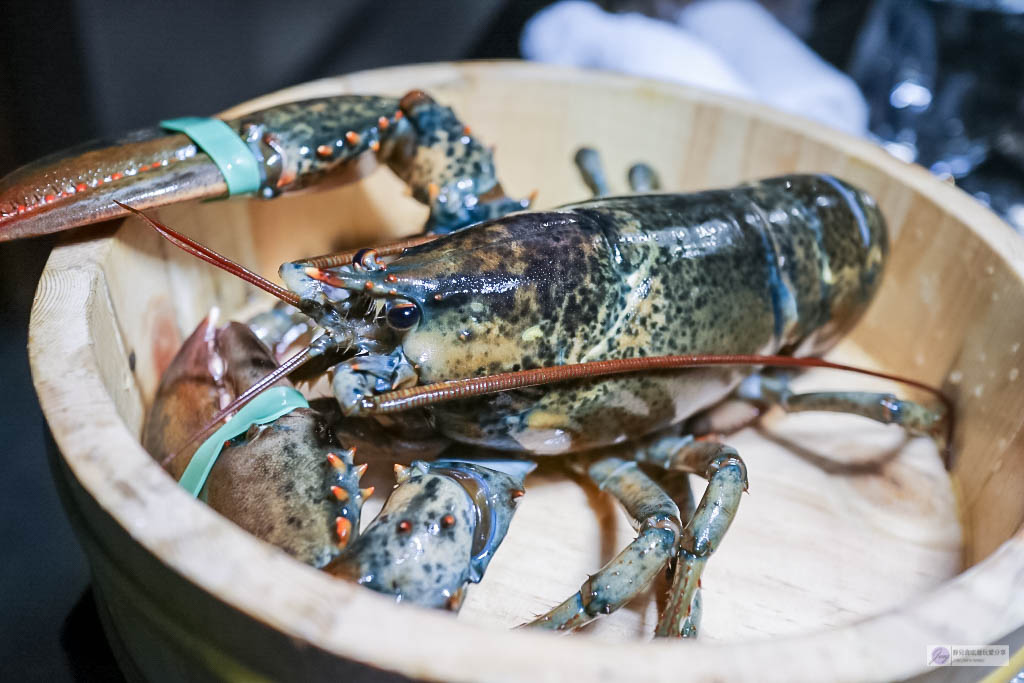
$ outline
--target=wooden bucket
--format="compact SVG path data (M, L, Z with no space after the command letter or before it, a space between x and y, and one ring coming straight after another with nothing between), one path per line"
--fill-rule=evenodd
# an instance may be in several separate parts
M549 471L531 478L507 540L458 617L403 604L311 569L251 537L181 490L143 450L138 437L159 376L182 340L215 302L230 314L254 302L252 289L175 250L134 219L72 234L53 252L39 286L32 317L29 355L40 400L62 454L56 470L67 508L91 562L107 627L126 669L152 680L257 679L330 680L381 673L440 680L896 679L922 672L928 645L994 643L1024 623L1024 391L1024 285L1021 241L1003 222L962 192L864 142L786 114L691 89L612 75L517 63L427 65L379 70L305 84L241 106L238 111L288 100L346 92L396 94L422 87L453 107L483 140L495 144L501 179L513 195L538 190L537 208L587 196L570 160L581 144L601 149L613 183L633 161L646 160L660 170L666 189L695 190L790 172L828 172L865 188L879 200L891 228L892 256L882 288L865 319L831 356L883 368L945 387L957 405L956 462L949 477L928 440L907 440L901 430L845 416L769 414L759 426L728 437L749 463L751 487L730 533L705 573L704 626L698 641L651 641L656 599L648 594L581 633L569 636L510 629L567 597L634 535L625 517L605 494ZM278 263L346 244L366 244L417 231L426 213L385 170L356 185L268 202L242 200L173 206L159 212L162 220L274 278ZM800 380L809 386L870 386L857 376L818 372ZM383 483L391 468L373 465Z

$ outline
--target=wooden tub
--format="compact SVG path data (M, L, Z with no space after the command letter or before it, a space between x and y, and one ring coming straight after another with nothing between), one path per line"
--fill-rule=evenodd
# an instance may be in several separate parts
M62 454L55 468L66 505L91 562L104 620L126 671L152 680L255 679L328 680L399 676L446 680L895 679L924 671L928 644L993 644L1024 623L1024 412L1024 294L1022 242L1007 226L967 195L871 145L789 115L683 87L602 74L516 63L399 67L318 81L262 98L245 106L344 92L396 94L422 87L452 106L483 140L495 144L502 181L513 195L538 190L537 208L587 196L570 160L578 145L593 145L603 152L613 184L636 159L654 164L668 189L696 190L789 172L830 172L874 193L889 220L892 256L879 297L833 358L889 369L945 388L957 404L956 461L949 477L928 440L907 440L900 430L845 416L769 414L760 425L728 437L749 463L751 487L729 535L705 573L704 626L698 641L650 641L656 607L650 594L573 637L508 629L562 600L633 536L625 517L605 495L551 471L533 477L507 540L458 617L412 607L319 573L246 534L182 491L141 448L138 437L159 376L182 340L215 302L230 313L253 304L252 289L175 250L133 219L73 233L53 252L39 286L32 317L30 353L36 389ZM416 231L426 214L386 170L352 187L266 202L241 200L173 206L159 212L161 219L273 278L280 262L347 244L376 242ZM869 387L857 376L820 372L800 379L806 386ZM370 470L385 483L391 467L377 463Z

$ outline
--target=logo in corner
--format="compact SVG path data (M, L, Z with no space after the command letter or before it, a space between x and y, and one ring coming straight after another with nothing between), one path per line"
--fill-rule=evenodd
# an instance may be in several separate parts
M929 648L928 662L927 666L946 666L950 664L951 654L948 647L939 645L941 646L933 646Z

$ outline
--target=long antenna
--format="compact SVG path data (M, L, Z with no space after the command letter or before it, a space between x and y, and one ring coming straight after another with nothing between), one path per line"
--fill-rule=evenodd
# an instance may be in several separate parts
M177 247L250 283L268 292L283 301L298 308L301 300L298 295L272 282L221 254L182 234L150 217L141 211L115 200L113 201L121 207L138 216L155 229L158 233Z
M932 394L941 400L947 409L952 410L952 403L939 389L915 380L887 373L828 361L814 357L795 357L771 355L710 354L706 355L671 355L607 360L555 366L447 381L395 390L363 399L362 407L372 414L382 414L509 390L569 380L590 378L644 371L732 365L755 365L779 367L817 367L858 373L905 384Z
M369 414L383 414L509 390L557 382L638 372L715 366L750 365L777 367L816 367L857 373L900 383L926 392L938 398L945 408L946 436L944 459L947 468L951 466L955 407L952 400L935 387L916 380L888 373L833 362L814 357L796 357L772 355L709 354L705 355L676 355L619 359L564 365L503 373L480 377L453 380L395 390L362 399L361 407Z

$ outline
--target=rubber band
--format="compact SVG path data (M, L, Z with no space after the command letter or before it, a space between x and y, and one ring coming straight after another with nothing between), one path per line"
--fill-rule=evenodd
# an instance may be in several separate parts
M227 184L229 196L252 193L259 189L262 181L257 163L249 147L229 125L220 119L199 117L183 117L161 121L159 125L166 130L184 133L216 164Z
M186 467L178 483L195 497L199 497L208 477L226 442L246 432L252 425L269 423L291 412L297 408L308 408L308 402L300 392L291 387L277 386L269 389L259 394L251 401L244 406L199 447Z

